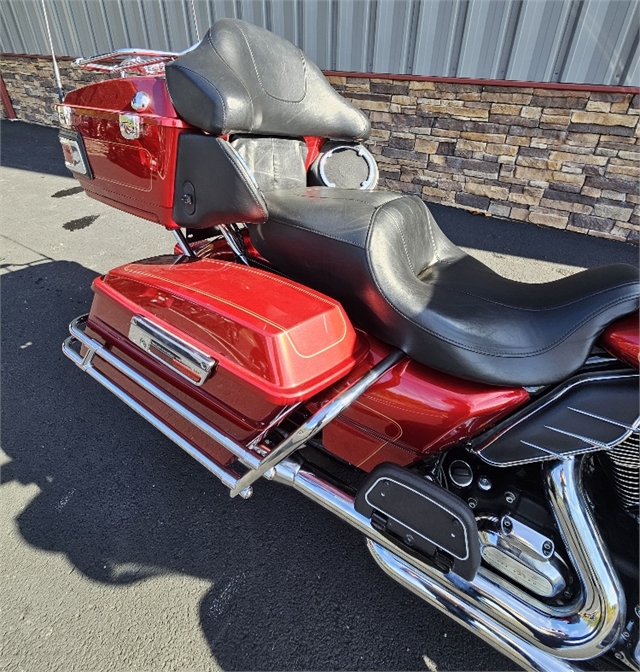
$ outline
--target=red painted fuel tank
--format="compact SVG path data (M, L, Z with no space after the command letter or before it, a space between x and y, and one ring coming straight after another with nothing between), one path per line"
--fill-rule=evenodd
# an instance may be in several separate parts
M171 228L177 228L172 216L178 136L186 130L197 131L178 117L170 99L164 77L138 76L102 81L70 92L58 109L61 126L79 132L82 137L94 179L75 174L88 195L112 206ZM136 93L146 105L137 111L131 106Z
M639 368L640 346L639 314L637 312L618 320L609 326L604 332L600 339L600 343L609 353L635 368Z
M439 372L407 358L399 363L323 431L323 443L328 451L366 471L370 471L380 462L391 462L402 465L407 465L454 444L465 440L487 428L529 400L529 393L524 388L496 387L467 381ZM374 364L391 351L390 347L368 335L369 351L365 361L348 376L354 377L365 368Z

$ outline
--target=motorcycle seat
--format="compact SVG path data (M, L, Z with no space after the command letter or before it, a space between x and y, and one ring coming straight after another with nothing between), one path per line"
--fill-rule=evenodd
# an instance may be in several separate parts
M269 218L265 223L249 227L253 244L276 268L298 281L338 299L356 324L425 365L471 380L500 385L545 385L563 380L581 367L601 332L611 321L638 309L639 286L637 270L631 265L617 264L585 270L574 275L543 284L529 284L506 279L453 244L440 229L426 205L419 198L390 192L347 190L322 187L300 188L265 192Z

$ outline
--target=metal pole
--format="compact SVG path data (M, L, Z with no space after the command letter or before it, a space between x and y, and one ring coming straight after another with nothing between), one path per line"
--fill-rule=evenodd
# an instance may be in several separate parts
M52 58L55 81L56 81L58 97L60 102L62 103L64 98L59 70L56 59L54 49L48 18L47 9L46 10L45 0L41 0L47 34Z
M194 0L191 0L191 6L194 25L196 38L198 42L200 41L200 37L199 33L198 22L195 6Z

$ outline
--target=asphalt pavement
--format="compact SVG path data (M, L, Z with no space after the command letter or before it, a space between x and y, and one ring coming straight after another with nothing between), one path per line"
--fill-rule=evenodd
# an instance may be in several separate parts
M386 577L376 567L358 533L293 491L265 481L257 484L252 500L230 500L227 490L205 470L67 360L59 348L72 318L89 311L92 279L115 265L172 250L173 238L160 227L112 209L85 196L64 167L55 129L4 120L1 125L0 209L1 214L2 368L1 545L2 669L13 671L79 671L336 670L514 670L512 663ZM546 281L595 265L623 260L637 265L637 247L433 206L434 214L448 236L505 275L527 281Z

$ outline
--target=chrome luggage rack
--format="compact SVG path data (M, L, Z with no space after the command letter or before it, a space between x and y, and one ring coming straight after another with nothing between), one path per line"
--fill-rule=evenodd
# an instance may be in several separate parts
M162 389L100 343L85 333L88 315L83 315L72 321L69 327L70 335L62 344L63 353L77 365L180 447L209 471L231 490L231 497L238 495L247 500L253 493L252 484L262 476L271 481L275 476L275 467L296 451L350 405L391 368L406 355L401 351L395 350L373 367L351 386L335 396L276 446L271 448L260 442L267 432L262 432L257 441L247 445L241 444L219 430ZM150 411L129 393L111 380L93 365L94 357L99 357L133 382L222 446L237 458L248 470L241 475L211 459L195 445L173 429L167 422ZM283 417L282 413L276 420L274 427ZM85 353L81 354L79 346L84 346Z
M192 47L182 52L170 52L133 48L118 49L111 52L86 58L79 58L74 61L75 65L83 69L109 73L119 73L124 77L127 73L140 74L160 74L164 72L164 64L174 60L191 49Z

